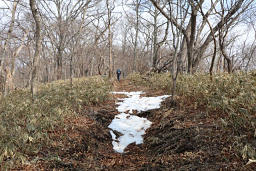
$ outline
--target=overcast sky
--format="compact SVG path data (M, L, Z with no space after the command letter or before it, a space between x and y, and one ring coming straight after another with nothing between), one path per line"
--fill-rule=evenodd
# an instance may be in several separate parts
M115 34L115 39L120 41L117 42L120 43L122 35L121 34L122 28L122 24L125 20L126 14L128 13L132 14L131 13L135 14L134 10L131 8L135 8L130 5L136 0L114 0L115 4L114 15L118 18L119 18L118 24L116 27ZM235 27L232 34L238 34L240 35L238 43L242 41L246 40L249 42L254 41L255 37L253 29L242 23ZM0 28L3 28L3 25L7 22L9 22L11 13L10 10L6 9L7 8L12 8L12 4L10 2L6 1L0 0L0 9L1 7L0 14L0 21L2 25ZM140 15L145 19L152 20L152 18L148 13L144 12ZM210 5L210 1L206 1L206 3L204 3L204 9L208 9ZM102 1L100 5L104 6L106 1ZM162 15L162 21L166 20ZM211 19L212 22L215 19ZM54 10L54 7L51 9Z

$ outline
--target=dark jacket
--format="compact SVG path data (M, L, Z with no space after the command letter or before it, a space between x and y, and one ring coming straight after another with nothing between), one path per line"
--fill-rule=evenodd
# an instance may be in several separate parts
M121 70L119 69L117 69L116 73L120 75L121 74Z

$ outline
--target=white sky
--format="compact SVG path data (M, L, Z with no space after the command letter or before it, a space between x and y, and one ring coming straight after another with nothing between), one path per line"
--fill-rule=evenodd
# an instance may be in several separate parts
M125 22L125 15L126 17L125 11L131 13L134 13L134 11L132 12L131 7L126 6L124 5L123 7L122 3L128 4L132 4L135 0L114 0L111 2L115 2L115 6L114 15L116 15L119 19L118 23L115 27L114 34L114 44L120 45L122 40L123 22ZM240 36L238 42L237 40L238 45L239 43L244 41L245 39L249 43L253 41L255 39L254 32L252 29L248 29L248 27L242 24L240 24L233 30L232 34L239 34ZM7 23L10 18L10 10L4 9L6 10L1 9L0 12L0 22L3 23ZM8 4L11 9L12 7L12 6L11 2L5 1L6 2L5 4L4 1L5 0L0 0L0 8L5 8L9 7L6 4L6 3ZM143 13L142 16L147 19L152 21L152 17L147 13ZM206 1L204 4L206 9L209 9L207 8L210 4L210 1ZM160 15L164 22L164 17L163 17ZM249 32L251 36L247 36ZM1 25L0 28L1 28L5 25ZM103 3L100 5L103 5L104 1L100 3ZM170 35L169 38L170 40Z

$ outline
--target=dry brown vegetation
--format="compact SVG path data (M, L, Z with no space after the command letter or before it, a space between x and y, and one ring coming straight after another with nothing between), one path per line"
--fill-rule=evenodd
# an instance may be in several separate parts
M253 170L255 163L246 165L248 159L255 159L254 131L255 117L255 89L256 80L253 72L249 74L224 75L216 75L212 82L209 75L182 75L178 81L178 87L176 99L176 104L171 103L168 99L163 103L161 108L139 114L139 116L147 118L154 123L146 132L144 144L140 145L130 144L122 155L113 151L108 126L116 113L115 96L109 94L109 90L122 91L129 91L144 90L150 97L170 92L166 87L170 74L154 74L150 76L134 74L126 80L110 83L100 77L96 77L85 79L75 80L73 89L70 89L69 82L61 81L40 86L35 104L30 103L31 98L26 90L18 90L2 100L1 111L1 140L1 157L2 168L30 169L90 170L173 170L191 170L209 169L213 170L230 169L240 170L249 169ZM203 85L193 84L200 77ZM220 102L219 98L224 98L221 104L215 102Z
M69 81L60 81L38 86L38 91L33 102L29 90L25 89L22 89L14 91L6 97L2 97L0 103L0 127L1 131L0 152L1 169L17 166L21 166L30 162L37 161L37 159L44 150L53 144L55 139L51 136L53 132L57 132L57 129L64 130L74 126L66 123L71 118L76 118L83 109L83 107L97 104L105 101L109 99L109 92L111 89L111 84L106 80L100 77L94 77L90 78L82 78L74 80L73 88L70 87ZM50 160L55 155L49 151L50 154L43 160ZM63 137L67 136L60 133Z
M256 72L256 0L211 0L210 4L208 0L168 0L76 0L2 0L0 4L0 144L0 158L1 170L15 169L36 170L158 170L246 170L255 168L256 152ZM107 127L117 112L115 102L119 96L110 94L110 90L131 91L145 91L147 96L167 94L173 95L159 109L138 114L151 120L153 124L145 136L145 143L138 146L130 145L123 154L115 153L112 148L111 137ZM121 68L123 81L118 82L113 79L117 68Z

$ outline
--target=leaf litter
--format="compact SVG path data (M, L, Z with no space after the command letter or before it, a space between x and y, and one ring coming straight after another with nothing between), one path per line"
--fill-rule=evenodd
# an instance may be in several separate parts
M72 127L68 130L60 132L56 130L54 136L57 144L56 147L49 147L49 149L43 149L41 153L43 158L49 155L49 151L53 152L59 156L58 160L41 160L34 168L48 170L56 169L65 170L160 170L254 170L256 165L254 161L246 164L236 153L232 147L233 142L230 136L232 134L229 129L221 129L221 125L215 115L209 114L205 114L204 110L199 108L195 109L189 102L180 107L179 104L173 108L168 105L168 97L162 104L160 108L138 113L128 110L119 118L130 116L136 116L146 118L152 122L143 137L144 143L136 146L136 142L128 145L125 149L125 153L118 153L114 151L112 142L114 134L116 140L124 134L113 129L112 136L108 127L111 123L120 113L124 113L116 110L117 104L115 99L122 97L124 100L124 96L120 93L116 93L111 101L95 106L84 106L84 112L78 117L64 121ZM122 80L115 89L117 91L130 92L134 92L139 89L153 96L161 96L163 92L150 91L141 87L136 87L126 80ZM61 134L66 134L69 139L60 141Z

